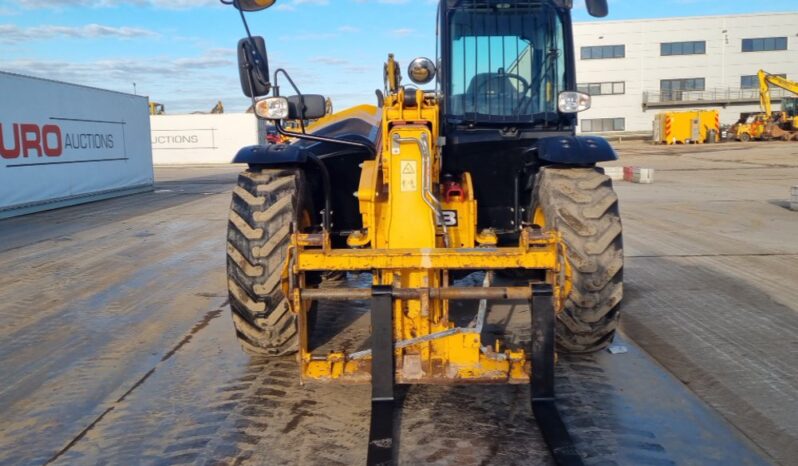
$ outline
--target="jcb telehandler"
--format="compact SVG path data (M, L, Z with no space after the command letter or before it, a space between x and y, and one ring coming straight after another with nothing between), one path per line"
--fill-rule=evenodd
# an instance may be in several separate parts
M564 352L593 352L611 343L618 323L622 289L623 250L618 201L610 180L595 164L618 158L608 143L599 137L576 136L577 113L590 107L590 96L577 92L570 0L442 0L439 5L439 58L412 60L407 73L416 86L403 86L399 65L390 54L384 66L385 90L377 92L377 105L363 105L325 117L306 132L301 123L325 116L325 97L301 94L285 70L279 69L270 77L264 39L247 35L238 46L242 89L253 101L257 116L273 121L278 130L295 142L243 148L234 161L249 164L234 190L227 243L229 296L236 333L244 349L257 355L280 356L297 352L302 381L361 382L372 384L372 420L367 454L370 465L393 462L392 414L395 384L456 383L531 383L532 409L556 460L563 464L582 464L554 403L555 345ZM371 348L356 352L336 351L319 354L309 345L309 330L314 324L318 300L371 300ZM532 311L530 345L485 344L482 334L487 312L486 300L527 300ZM371 273L372 287L320 286L325 276L346 273ZM481 301L471 325L459 326L449 316L452 301ZM237 7L246 26L245 12L268 8L275 0L222 0ZM482 287L464 287L455 280L477 271L489 271ZM598 17L607 15L607 0L586 0L588 11ZM297 95L283 98L278 81L287 82ZM496 273L515 278L500 286L490 280ZM283 123L297 120L301 129L289 132Z

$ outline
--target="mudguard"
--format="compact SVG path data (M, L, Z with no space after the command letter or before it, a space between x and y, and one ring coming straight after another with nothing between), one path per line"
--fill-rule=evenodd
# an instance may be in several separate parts
M279 167L303 165L307 163L310 155L309 151L296 145L276 144L270 145L255 145L242 148L233 159L232 163L245 163L251 165L256 165L266 167Z
M618 160L617 154L605 138L593 136L558 136L545 138L538 141L538 155L540 159L556 164L579 165L586 165L609 161Z

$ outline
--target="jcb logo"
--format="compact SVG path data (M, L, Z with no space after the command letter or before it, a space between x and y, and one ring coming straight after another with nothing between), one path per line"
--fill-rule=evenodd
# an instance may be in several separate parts
M8 131L8 125L0 124L0 157L7 159L14 159L21 156L25 158L33 156L41 157L45 156L52 157L59 157L63 154L62 136L61 129L55 125L49 125L39 126L35 124L14 123L11 127L11 132Z

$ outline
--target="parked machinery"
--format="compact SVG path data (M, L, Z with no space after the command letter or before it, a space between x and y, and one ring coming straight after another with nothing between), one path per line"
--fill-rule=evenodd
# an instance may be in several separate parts
M222 102L221 101L217 101L216 105L211 109L210 114L223 114L224 112L224 107Z
M610 180L595 163L618 158L604 138L575 136L576 113L590 108L590 96L577 92L570 0L443 0L439 5L440 58L412 60L407 73L417 87L437 83L432 90L403 86L398 62L390 55L384 66L385 90L377 92L377 106L364 105L336 113L309 131L288 131L282 123L287 120L308 121L324 117L328 106L324 96L301 94L284 69L270 77L264 39L250 36L239 42L241 82L259 117L273 121L278 131L294 140L289 144L246 147L239 152L234 162L249 164L234 190L227 242L229 296L236 332L243 349L258 355L277 356L298 352L300 378L305 381L372 383L372 413L368 459L370 464L388 464L392 460L394 391L395 383L531 383L532 408L556 460L563 464L582 464L554 403L555 340L560 351L592 352L609 346L617 329L622 291L623 250L618 201ZM308 331L314 325L317 301L371 301L371 342L368 350L315 352ZM530 344L482 340L489 300L525 300L532 308ZM323 276L349 272L371 274L371 287L358 288L347 282L334 286L320 286ZM456 323L451 314L453 301L480 301L471 325ZM487 271L482 287L463 286L454 281L476 271ZM270 7L273 0L232 0L242 12ZM596 17L608 14L605 0L587 0L588 11ZM492 280L495 271L517 278L515 283L498 284ZM282 97L278 79L296 90L297 96Z
M782 111L773 111L772 104L771 87L777 87L798 95L798 84L783 77L760 70L758 74L760 89L760 102L762 113L741 115L741 120L734 126L733 130L738 140L746 142L751 140L766 139L798 140L798 97L785 97L782 101Z
M785 140L798 140L798 116L795 111L796 102L794 98L788 98L786 102L782 101L782 112L772 112L771 87L775 87L783 89L794 94L798 95L798 83L789 80L780 76L770 74L760 69L758 74L760 85L761 103L767 118L767 123L765 131L765 137L770 139L777 138Z
M746 113L741 113L740 118L730 129L730 134L737 140L743 142L748 142L762 139L764 134L767 122L767 118L765 114L760 112L750 112Z
M156 102L149 101L149 107L150 115L161 115L165 114L165 108L163 104Z
M715 110L692 110L694 111L670 112L663 112L655 115L653 132L654 136L654 142L658 144L681 144L694 143L698 144L719 142L721 133L719 112Z

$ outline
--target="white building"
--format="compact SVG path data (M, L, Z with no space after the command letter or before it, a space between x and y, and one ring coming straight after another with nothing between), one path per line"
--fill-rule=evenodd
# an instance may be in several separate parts
M736 122L741 112L753 112L759 109L758 81L756 75L760 69L798 81L798 12L743 15L692 17L644 20L604 21L576 23L574 27L578 82L581 88L593 95L593 108L580 115L580 131L586 132L629 131L651 131L655 113L663 111L676 111L696 108L721 110L721 122L726 125ZM775 109L780 108L779 97L785 94L779 90L774 92Z

